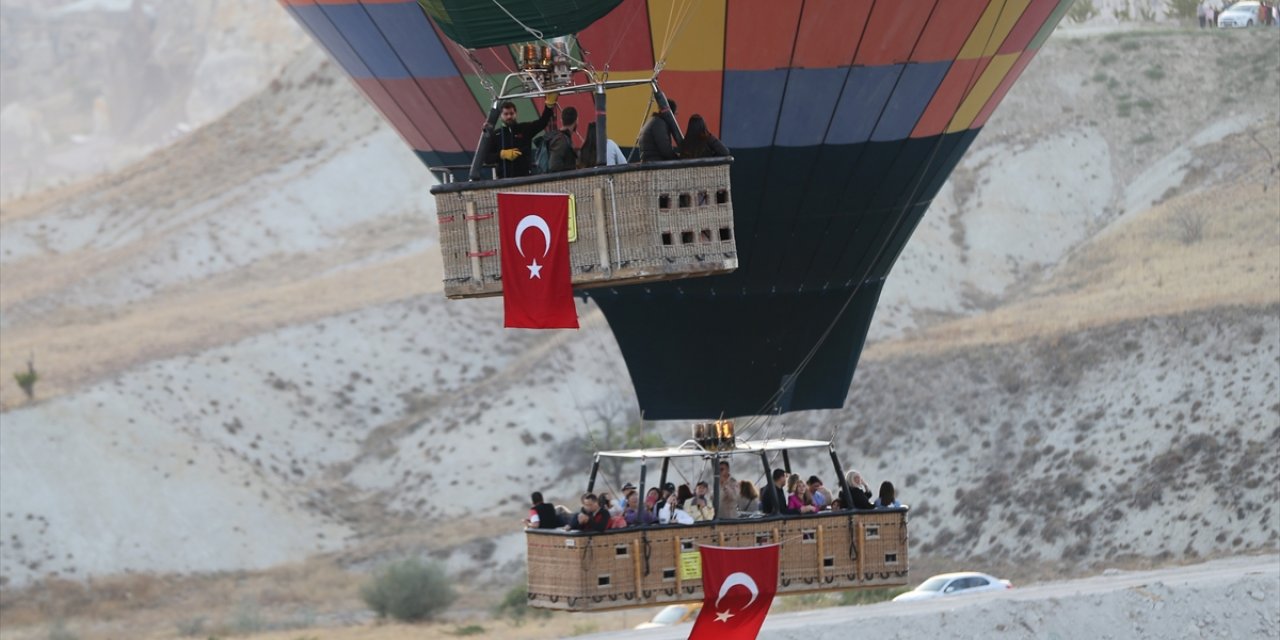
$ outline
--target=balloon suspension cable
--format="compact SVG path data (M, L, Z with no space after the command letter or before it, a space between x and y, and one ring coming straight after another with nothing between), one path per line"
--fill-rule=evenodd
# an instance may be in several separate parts
M665 67L667 57L674 43L688 23L689 19L693 13L693 7L701 2L699 0L693 0L692 2L680 3L681 10L677 12L675 2L670 7L664 37L663 48L655 61L654 72L655 79ZM674 32L671 27L674 20L676 26Z
M854 284L848 296L813 346L801 361L791 375L786 377L784 382L757 411L757 415L775 406L777 402L813 360L857 295L866 279L862 277ZM897 209L900 213L885 240L879 247L869 264L867 276L887 248L902 222L905 212L914 201L928 174L928 168L933 164L942 145L944 137L940 134L924 164L925 170L921 171L904 205ZM997 20L993 22L981 51L987 51L990 47L997 25L1003 17L1009 0L1002 0ZM976 65L970 74L964 94L958 104L962 104L969 98L976 86L980 67ZM954 126L959 110L952 114L944 131L948 131Z

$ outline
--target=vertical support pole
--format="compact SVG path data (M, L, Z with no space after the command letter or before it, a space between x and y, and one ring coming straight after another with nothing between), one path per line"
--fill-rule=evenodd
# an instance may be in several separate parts
M865 534L864 523L859 521L856 526L856 547L857 559L856 563L857 569L857 582L863 582L863 573L865 550Z
M483 127L471 165L468 179L472 181L481 179L481 170L484 160L485 153L489 146L494 129L500 113L500 103L495 100L492 105L489 114Z
M468 200L465 204L466 212L464 217L467 231L471 270L474 283L478 286L483 283L478 235L478 224L476 218L477 212L474 200Z
M607 153L608 145L606 99L604 84L600 83L596 86L595 99L596 121L596 166L603 166L607 165Z
M837 475L837 479L840 491L837 495L847 496L850 501L852 501L852 494L850 489L847 485L842 466L835 449L833 445L830 448L830 455L834 469ZM844 509L852 509L852 504L844 505ZM834 505L831 507L834 509Z
M611 274L612 266L609 256L607 230L605 215L604 188L596 188L593 195L595 204L594 219L596 232L598 257L600 264L607 274Z
M633 556L634 560L635 590L635 597L637 601L643 601L642 588L642 584L643 576L641 566L641 560L643 551L642 542L639 538L633 541L634 545L634 549Z
M646 462L642 457L641 462L641 467L639 479L638 493L637 518L639 521L638 525L647 525L651 520L646 516L641 516L640 514L647 511L647 506L645 502L646 489L645 485L647 466Z
M587 488L588 493L594 493L594 487L598 473L600 464L600 459L599 455L596 455L593 461Z
M761 451L760 455L764 470L765 476L764 484L765 490L771 492L772 499L771 501L775 506L775 513L765 515L777 515L782 513L781 506L777 501L781 498L778 494L772 478L772 471L770 467L766 451ZM760 500L763 504L763 495Z
M661 117L665 120L670 128L677 145L683 144L683 136L678 124L674 115L670 110L670 105L665 95L655 81L652 86L656 103L662 113Z
M789 460L789 453L787 449L782 449L782 455L784 464L784 468L789 476L792 472L791 464Z
M823 525L819 524L816 531L817 561L817 574L820 580L825 578L825 564L824 541L824 530Z
M713 467L715 474L713 483L713 521L718 521L721 519L720 508L720 484L718 470L719 456L712 456Z
M676 586L676 592L679 593L683 585L682 573L681 550L681 542L678 534L673 539L674 560L676 568L675 572Z
M670 458L664 458L661 469L659 486L660 492L666 487Z

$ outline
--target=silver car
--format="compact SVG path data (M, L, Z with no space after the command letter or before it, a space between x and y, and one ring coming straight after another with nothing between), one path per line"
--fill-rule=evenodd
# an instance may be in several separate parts
M1012 589L1011 581L996 578L987 574L975 572L944 573L931 577L913 590L896 596L893 601L898 602L924 600L957 595Z
M1220 28L1239 28L1250 27L1258 23L1260 3L1255 1L1247 1L1234 4L1220 13L1216 24Z

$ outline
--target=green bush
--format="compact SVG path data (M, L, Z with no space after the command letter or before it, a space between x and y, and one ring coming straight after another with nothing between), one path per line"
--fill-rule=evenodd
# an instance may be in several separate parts
M494 609L495 616L506 617L518 626L528 617L547 618L552 614L547 610L528 607L527 588L525 584L520 584L509 589L503 599Z
M1199 4L1199 0L1166 0L1165 5L1168 16L1183 20L1195 20L1197 17L1197 9Z
M412 622L430 619L450 606L457 596L442 568L434 564L427 565L416 559L409 559L388 566L378 572L372 580L361 588L360 594L365 603L381 618L391 617L401 621Z
M451 631L451 635L458 636L464 636L479 635L485 633L485 627L478 625L472 624L470 625L458 627Z
M1098 15L1099 11L1092 0L1076 0L1067 13L1067 17L1075 23L1083 23Z

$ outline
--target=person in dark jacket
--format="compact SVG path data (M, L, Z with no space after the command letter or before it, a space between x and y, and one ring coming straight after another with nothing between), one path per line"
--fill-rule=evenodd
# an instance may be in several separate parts
M521 123L517 121L517 108L512 102L505 102L501 107L500 123L493 132L485 159L486 163L497 165L497 178L505 178L526 176L531 174L532 158L531 145L533 138L550 124L555 116L553 107L557 100L557 94L551 93L546 96L546 105L540 118L534 122Z
M840 500L844 509L874 509L871 499L872 493L866 482L857 471L848 471L846 475L846 481L851 497L842 490Z
M665 112L661 111L652 115L642 131L640 139L640 162L649 162L663 160L673 160L678 158L676 147L673 143L674 136L671 127L663 116ZM669 100L670 112L673 118L676 114L677 104L674 100Z
M573 143L573 136L576 131L578 114L576 108L571 106L565 108L561 114L561 128L549 137L547 142L549 155L548 172L557 172L575 169L578 161L578 155Z
M705 157L726 157L730 155L729 151L708 129L702 116L695 114L690 117L683 142L680 146L678 152L680 158L685 159Z
M760 493L760 511L766 515L793 515L797 512L788 507L785 495L785 485L787 474L785 469L773 469L772 477L773 481L764 487Z
M560 520L554 506L544 502L541 492L533 492L531 496L532 506L530 510L529 516L525 521L525 526L529 528L550 529L561 527Z
M587 493L582 498L582 508L568 527L573 530L579 530L587 532L602 532L608 529L609 515L608 511L600 507L597 496L593 493Z

